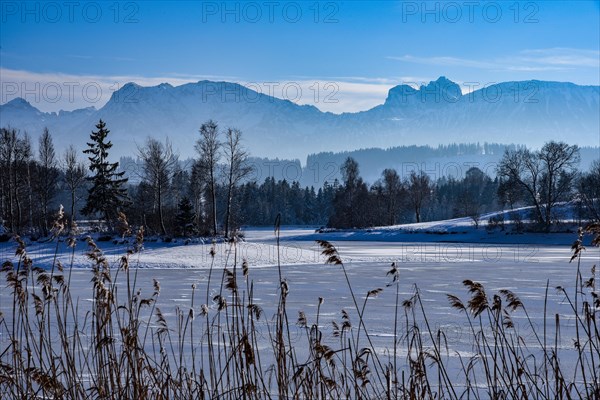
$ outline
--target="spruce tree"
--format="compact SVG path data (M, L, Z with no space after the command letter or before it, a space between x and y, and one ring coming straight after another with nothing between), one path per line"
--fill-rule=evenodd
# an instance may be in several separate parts
M89 216L100 214L109 225L117 216L119 211L121 211L130 204L125 185L128 179L123 177L125 172L117 172L119 162L111 163L108 160L108 151L113 145L107 138L110 131L106 128L106 123L101 120L96 126L97 132L92 131L90 137L91 141L86 144L90 147L83 152L89 155L90 164L89 168L93 175L87 179L92 182L92 186L88 191L88 196L86 205L82 212Z
M192 227L193 230L193 225L196 215L194 212L194 207L188 196L184 196L178 204L178 211L176 217L176 222L182 233L182 236L187 236L189 233L188 228Z

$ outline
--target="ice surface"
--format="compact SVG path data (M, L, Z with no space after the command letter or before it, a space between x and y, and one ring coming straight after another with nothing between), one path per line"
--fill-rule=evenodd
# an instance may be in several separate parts
M572 294L576 275L576 265L568 262L572 252L569 245L547 245L539 237L524 235L514 236L521 242L512 244L425 242L397 242L366 240L367 232L361 233L363 240L345 241L341 233L315 235L313 229L297 228L283 228L279 253L283 276L289 286L288 311L294 322L298 311L304 311L310 324L315 322L319 296L323 298L319 323L326 341L335 343L331 321L341 321L340 311L345 308L356 322L357 316L340 266L325 264L318 247L309 238L330 236L345 264L354 291L362 304L368 291L378 288L384 289L378 297L368 299L365 313L366 325L378 352L388 358L395 339L407 333L403 326L395 333L393 327L395 287L386 287L391 278L386 275L392 261L398 263L400 276L399 285L400 301L410 298L418 286L432 330L445 330L448 343L447 358L469 357L472 353L470 330L465 317L448 305L446 294L454 294L465 300L469 297L461 281L468 279L482 283L490 296L501 289L510 289L521 298L531 318L533 328L526 321L524 311L518 310L512 316L516 330L525 340L526 345L534 352L540 348L535 335L541 333L544 322L544 297L548 286L547 319L553 324L555 314L561 315L562 326L558 347L565 350L561 355L568 363L574 339L572 315L563 295L553 289L560 285ZM192 285L196 285L194 308L197 314L208 290L210 297L219 292L222 268L226 266L240 274L241 260L247 259L249 266L249 281L254 283L255 303L263 307L267 320L275 315L279 288L277 262L278 254L272 228L245 230L246 241L234 248L229 244L218 244L214 260L208 255L211 244L147 243L141 254L132 256L130 267L137 273L137 287L150 297L153 278L161 282L159 305L168 321L173 324L177 306L183 309L191 307ZM90 300L92 274L85 256L85 242L80 242L72 254L63 242L58 244L59 259L68 268L72 255L74 266L71 281L72 295L79 299L82 314ZM55 244L36 244L29 245L28 251L35 264L48 268L52 266ZM582 255L582 275L587 280L592 264L600 264L600 250L589 247ZM126 246L99 242L115 269ZM7 319L12 311L12 295L5 285L0 292L0 310ZM2 243L1 260L14 259L14 243ZM292 323L292 340L302 345L306 340L301 329ZM268 348L268 331L264 320L257 328L264 334L264 347ZM211 286L207 290L208 270L214 261ZM7 334L3 325L0 329L0 343L6 343ZM399 351L400 363L406 361L406 350L403 346ZM549 340L554 340L554 333L551 328L548 332ZM406 234L411 237L432 236L424 234ZM209 300L211 312L215 312L215 305ZM387 238L384 228L379 238Z

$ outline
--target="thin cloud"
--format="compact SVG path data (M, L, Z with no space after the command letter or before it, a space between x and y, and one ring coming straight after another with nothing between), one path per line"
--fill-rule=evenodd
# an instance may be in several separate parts
M404 82L411 82L420 81L427 78L408 76L382 77L372 77L350 76L314 76L296 75L291 77L295 79L307 80L330 81L337 81L361 83L379 84L388 85L395 85Z
M496 71L525 71L529 72L552 71L562 71L567 69L567 67L578 68L600 68L600 52L593 50L565 48L550 48L546 49L533 49L520 51L519 53L506 57L487 60L480 60L446 56L423 57L410 55L396 56L391 56L386 58L411 63L440 66L447 66L482 69Z
M527 72L537 72L558 71L562 71L573 70L573 68L553 67L545 67L539 66L541 67L527 66L509 66L495 71L499 71L497 72L504 71Z
M549 49L541 49L525 50L521 52L524 61L551 65L564 66L585 67L600 68L600 51L580 49L562 48L551 48Z
M167 72L162 75L177 78L190 79L194 79L198 81L203 80L216 80L235 81L241 78L234 76L217 75L203 74L205 75L199 74L185 74L174 72Z
M300 104L314 105L322 111L326 111L338 114L346 112L353 112L364 111L383 103L392 84L386 83L372 83L354 82L335 79L324 79L316 78L291 81L286 83L296 85L301 89L302 96L296 99L288 99ZM285 93L279 93L275 92L275 97L285 98ZM287 84L282 82L284 86Z
M387 57L388 59L401 61L420 64L424 64L440 66L454 66L478 68L482 68L486 69L494 66L492 62L487 62L447 56L437 57L421 57L409 55L399 56L400 57L392 56Z

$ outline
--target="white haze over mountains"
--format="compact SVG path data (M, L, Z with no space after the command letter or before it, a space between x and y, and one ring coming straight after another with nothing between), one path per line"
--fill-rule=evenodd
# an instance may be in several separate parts
M174 86L167 84L145 87L130 82L114 93L109 101L98 110L93 107L58 113L43 113L23 99L18 98L0 106L1 125L15 127L36 137L45 126L49 128L59 148L71 143L82 149L99 119L106 121L114 144L112 157L132 156L148 136L170 139L183 158L193 156L198 127L209 119L216 120L221 127L236 127L243 131L245 144L253 156L276 158L305 159L308 154L324 151L343 151L363 148L484 142L515 143L536 147L551 139L587 146L600 146L600 86L576 86L572 83L539 81L505 82L481 88L473 85L471 93L462 94L460 86L444 77L418 88L403 84L391 88L383 104L362 112L337 114L322 112L314 106L295 104L234 83L205 81Z

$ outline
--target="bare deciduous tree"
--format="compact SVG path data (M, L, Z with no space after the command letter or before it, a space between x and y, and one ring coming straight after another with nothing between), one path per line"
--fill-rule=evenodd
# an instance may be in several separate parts
M227 194L225 218L224 229L224 235L228 238L231 219L231 211L233 195L234 190L238 183L251 172L251 168L247 164L248 154L241 144L241 137L242 133L239 129L228 128L225 134L225 141L223 145L223 149L227 164L226 166L227 182Z
M64 181L69 192L71 201L70 224L70 230L74 225L76 213L76 204L81 199L77 195L78 190L83 186L86 180L86 167L84 163L78 160L76 150L72 144L65 152L63 157L64 167Z
M16 130L11 128L2 128L0 132L0 158L1 166L0 170L1 174L2 202L2 216L11 231L16 232L16 225L14 215L14 209L13 205L15 196L12 179L14 166L15 150L18 138Z
M216 173L217 166L220 156L219 151L221 144L219 141L219 132L217 123L211 120L201 125L199 130L200 134L200 138L196 144L196 149L199 155L199 162L201 166L205 171L209 181L208 184L210 199L211 213L210 217L212 226L213 234L217 235L217 212L216 189Z
M139 156L143 162L143 178L153 189L156 208L157 208L161 233L165 236L167 233L164 218L163 208L164 202L164 198L167 193L172 173L178 161L178 157L173 151L170 143L167 139L164 144L153 138L148 138L144 147L138 147L138 152Z
M421 170L418 175L415 171L412 171L407 183L407 193L408 201L415 213L416 222L421 222L422 208L431 195L431 184L429 176Z
M558 201L566 198L576 174L575 168L579 161L579 149L577 145L569 145L563 142L556 142L552 141L545 144L541 150L533 152L526 149L507 150L499 164L498 173L501 177L506 178L520 185L527 194L534 207L537 220L548 229L552 221L552 211Z
M595 160L591 166L589 172L583 174L578 181L577 189L580 198L587 211L588 217L600 223L600 160Z
M572 185L576 176L576 168L580 160L579 149L577 145L569 145L563 142L558 142L552 141L545 144L540 151L538 156L542 164L541 195L541 199L544 204L544 209L545 213L544 220L547 226L552 222L552 209L556 203L562 200L569 200L568 196L572 189Z
M56 195L59 176L57 165L57 161L52 138L48 129L45 127L43 133L39 140L39 147L38 151L39 159L37 178L36 192L40 201L41 211L41 227L44 235L48 234L49 213L49 208L52 201Z
M192 165L190 177L190 191L195 212L195 220L194 222L198 228L202 225L204 214L203 210L204 200L204 195L206 188L206 181L207 181L205 172L200 162L195 160Z
M397 216L399 208L399 199L402 189L402 183L396 170L392 169L385 169L382 174L383 178L383 190L387 201L388 225L394 225L397 221Z

